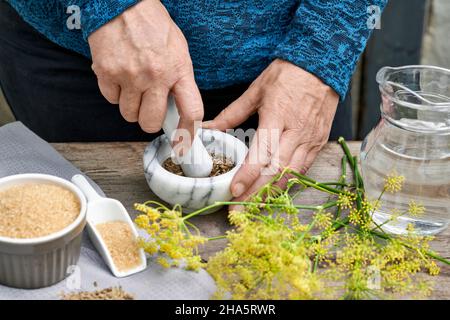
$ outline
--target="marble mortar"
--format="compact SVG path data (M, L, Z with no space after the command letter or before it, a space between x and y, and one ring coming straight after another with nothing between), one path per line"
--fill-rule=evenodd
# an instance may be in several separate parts
M174 154L166 135L161 135L150 143L145 150L143 159L145 175L148 184L153 193L163 200L171 205L179 204L182 206L185 213L194 211L220 201L228 201L232 199L232 195L230 189L232 179L244 161L248 151L247 145L232 135L222 132L213 130L203 129L199 131L199 136L209 153L222 154L229 158L235 163L235 167L227 173L215 177L195 178L179 176L168 171L162 167L163 162ZM211 213L220 209L220 207L215 207L205 213Z

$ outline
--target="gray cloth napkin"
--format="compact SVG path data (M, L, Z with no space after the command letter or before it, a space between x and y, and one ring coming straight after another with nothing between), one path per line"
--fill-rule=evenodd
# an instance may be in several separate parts
M0 299L10 300L15 299L59 299L62 292L69 293L77 290L86 291L96 290L113 286L120 286L137 299L209 299L215 291L215 283L208 273L202 270L198 272L192 272L177 268L165 269L158 266L151 258L148 262L148 268L143 272L124 278L117 278L112 275L108 268L90 242L85 232L78 266L67 279L51 287L33 290L15 289L0 285ZM23 173L43 173L58 176L69 180L72 176L81 172L66 160L47 143L32 132L20 122L16 122L0 127L0 177ZM104 194L94 182L89 180L100 194Z

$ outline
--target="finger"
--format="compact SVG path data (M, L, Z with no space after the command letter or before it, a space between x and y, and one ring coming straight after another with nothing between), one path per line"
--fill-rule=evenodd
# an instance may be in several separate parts
M301 143L301 136L299 132L292 130L287 130L289 131L284 131L281 137L279 147L276 153L272 156L269 169L273 174L278 174L288 166L294 154L294 153Z
M244 201L266 184L277 174L281 172L288 166L299 144L299 138L297 133L293 131L284 131L281 137L280 143L278 148L270 160L270 165L262 169L262 173L248 189L240 196L233 201ZM284 176L277 184L283 188L285 187L288 179Z
M289 162L286 166L294 171L301 172L299 173L305 174L307 170L305 166L305 160L307 156L309 153L310 147L306 144L302 144L295 149ZM276 185L283 189L286 187L288 180L293 177L289 174L285 174L276 184Z
M293 130L284 131L281 137L279 147L276 153L272 157L270 164L265 170L270 177L274 176L281 173L284 169L289 168L295 153L297 149L301 143L301 136L299 131ZM284 174L276 184L282 188L285 188L287 182L290 177L288 174ZM251 187L257 189L268 182L264 180L265 181L256 181L254 186Z
M129 122L137 122L139 117L139 109L141 104L142 94L141 92L135 89L128 87L126 87L121 90L120 94L119 105L121 114L124 119Z
M255 97L255 93L253 89L249 88L246 92L237 99L226 108L217 116L213 120L204 122L202 125L203 128L210 129L214 129L222 131L229 129L234 128L238 126L248 119L250 116L256 112L258 106L257 104L257 100Z
M321 147L314 147L316 148L312 148L305 158L303 166L304 174L309 170L314 162L314 161L318 155L321 149Z
M162 124L164 120L166 113L167 109L168 93L168 89L161 87L145 91L142 96L141 104L139 110L139 114L138 118L139 124L144 131L150 133L155 133L161 130Z
M193 74L179 80L172 89L172 93L174 96L180 117L178 129L183 129L190 133L191 141L194 138L196 129L196 121L197 123L197 128L203 119L204 112L202 99L198 88L195 82Z
M247 157L239 171L236 174L232 182L231 192L235 198L237 198L244 194L256 180L260 177L261 173L266 174L261 170L269 165L272 157L275 153L279 146L280 136L283 129L283 125L279 117L271 117L266 115L260 117L260 124L250 147Z
M98 85L101 93L109 103L114 104L118 104L119 102L119 98L121 90L119 85L115 84L114 83L103 78L98 78Z
M234 202L241 202L249 200L251 197L253 195L264 185L269 182L272 178L272 176L264 175L260 175L250 187L241 195L240 196L233 199ZM234 210L239 211L240 211L241 207L240 205L230 205L229 208L230 211Z

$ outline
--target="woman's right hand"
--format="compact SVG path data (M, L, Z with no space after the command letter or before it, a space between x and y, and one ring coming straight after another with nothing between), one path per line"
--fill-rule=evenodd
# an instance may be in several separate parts
M158 132L161 128L165 117L169 92L174 95L180 116L179 128L188 130L193 138L194 122L203 120L203 105L199 90L195 82L192 62L189 54L187 41L181 31L173 21L165 8L159 0L144 0L129 9L91 34L88 39L91 51L93 63L92 68L97 76L100 90L104 97L112 104L119 104L121 114L128 122L138 122L143 130L150 133Z

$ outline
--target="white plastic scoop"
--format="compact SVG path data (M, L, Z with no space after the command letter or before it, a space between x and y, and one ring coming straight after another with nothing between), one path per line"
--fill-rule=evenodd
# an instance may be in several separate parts
M213 167L213 162L211 157L206 149L197 133L195 134L191 148L182 156L178 156L173 151L173 157L176 161L181 166L184 173L187 177L209 177ZM168 101L168 107L166 117L163 126L163 130L167 137L171 139L178 126L180 117L173 96L170 95Z
M102 257L103 259L110 269L114 276L119 277L124 277L144 270L147 266L147 261L145 255L144 250L140 248L140 257L141 263L134 268L124 271L120 271L115 265L109 250L95 226L101 223L116 221L122 221L128 224L136 238L138 237L137 231L126 209L118 200L102 197L97 193L83 175L74 175L71 180L74 184L79 187L86 197L87 199L87 228L89 236L95 247Z

